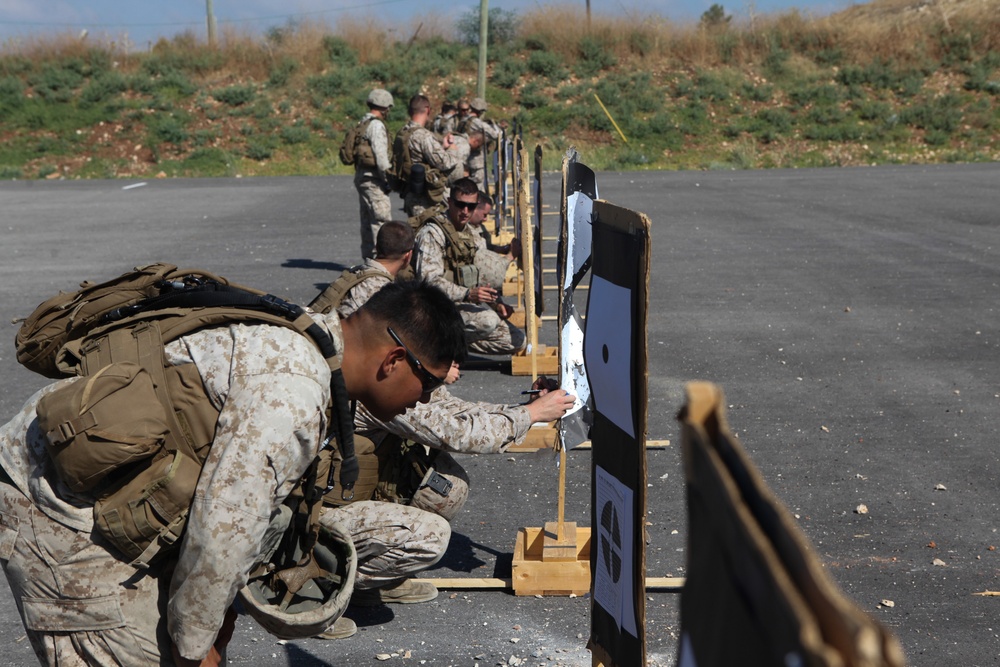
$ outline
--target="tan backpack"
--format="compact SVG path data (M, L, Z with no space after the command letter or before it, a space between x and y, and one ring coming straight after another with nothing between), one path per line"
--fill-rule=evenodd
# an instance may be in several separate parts
M183 270L169 264L152 264L99 284L85 281L77 292L59 294L40 305L24 322L16 338L17 359L24 366L49 377L81 377L42 397L37 407L40 428L46 434L50 456L61 479L74 491L96 493L95 522L97 529L142 569L159 553L179 541L198 477L212 442L218 413L205 393L198 371L192 364L174 366L165 362L164 344L199 329L235 322L264 323L291 328L310 338L331 367L332 414L330 421L343 462L338 468L344 496L350 496L359 471L353 449L353 420L333 339L300 307L201 270ZM332 478L327 478L327 491L335 486Z

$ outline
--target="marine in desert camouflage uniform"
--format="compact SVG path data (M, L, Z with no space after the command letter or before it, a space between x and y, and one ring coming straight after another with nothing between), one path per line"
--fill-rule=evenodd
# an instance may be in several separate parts
M220 410L213 443L199 479L178 554L146 571L136 571L93 528L94 495L70 492L54 471L34 410L41 396L75 379L63 380L40 390L0 432L0 557L30 642L41 664L218 665L236 618L229 608L258 559L263 537L273 514L299 481L317 453L327 426L324 415L330 400L330 369L312 342L285 327L235 324L189 334L165 346L168 364L194 364L214 405ZM426 372L443 377L453 358L462 351L462 337L455 309L438 291L414 284L386 290L341 325L337 316L315 316L343 352L343 374L349 395L388 419L424 399L435 388L410 360L410 353L384 330L392 326L423 361ZM423 530L447 543L448 523L428 513ZM423 325L413 325L415 309L424 313ZM371 534L369 539L380 549L381 535Z
M442 105L441 113L436 116L432 123L431 128L434 133L442 137L453 132L458 121L458 112L455 104L445 101Z
M452 298L458 306L466 327L466 335L470 350L486 354L512 354L525 346L525 333L507 321L514 310L499 300L496 288L482 285L468 287L457 284L455 276L456 267L450 265L448 253L455 250L444 229L450 223L459 234L466 234L467 243L474 245L473 233L464 230L478 202L478 187L469 179L461 179L456 182L446 208L433 218L423 223L416 235L415 270L418 278L438 287ZM512 254L507 261L514 261Z
M430 105L429 99L422 95L416 95L409 101L408 110L410 120L397 135L397 141L401 135L409 137L406 145L412 164L421 164L429 171L434 170L440 173L446 180L456 169L464 175L464 163L452 148L451 137L447 136L440 142L426 126L428 121ZM410 216L420 215L424 209L434 206L439 200L435 200L426 192L419 194L408 190L404 196L404 211ZM448 192L446 188L442 196L447 198Z
M356 164L354 182L359 195L360 209L361 258L373 257L375 240L380 226L391 219L391 209L389 173L391 165L389 142L385 121L393 104L392 96L388 91L381 89L373 89L366 100L370 111L362 119L362 123L370 121L365 130L364 139L370 146L375 158L375 166Z
M410 265L414 244L414 231L409 224L391 220L380 228L376 242L376 257L368 259L361 265L346 269L337 280L326 287L308 306L317 312L328 313L335 308L344 319L356 311L384 286L394 281L402 270Z
M457 131L467 134L480 133L484 134L484 142L479 148L471 151L467 164L469 176L481 190L485 190L485 160L486 146L494 144L499 140L503 129L492 121L486 120L482 117L488 109L486 101L477 97L469 102L469 111L463 120L458 124Z
M525 405L467 401L453 395L446 386L437 389L426 403L414 407L388 421L380 420L361 406L355 414L355 431L371 439L378 448L395 446L398 441L426 448L429 467L452 483L448 494L439 493L425 483L410 491L411 495L393 499L442 516L450 521L461 509L469 494L469 479L463 468L450 454L497 454L505 452L513 444L522 442L532 424L551 421L562 417L572 406L575 399L547 378L540 377L532 386L542 392Z

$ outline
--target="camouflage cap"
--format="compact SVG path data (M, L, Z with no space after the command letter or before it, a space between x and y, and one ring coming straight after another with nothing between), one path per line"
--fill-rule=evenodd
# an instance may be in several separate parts
M368 105L381 108L390 108L394 106L393 98L390 92L384 89L373 89L369 94L366 101Z
M483 98L477 97L471 100L469 105L471 109L479 113L485 112L488 109L486 101Z

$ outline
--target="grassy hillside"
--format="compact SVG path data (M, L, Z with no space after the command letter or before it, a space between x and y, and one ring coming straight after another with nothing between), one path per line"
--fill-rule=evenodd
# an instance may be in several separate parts
M712 169L999 160L1000 151L1000 0L879 0L820 20L794 13L758 17L738 26L720 11L695 26L676 26L658 17L594 18L589 27L578 7L546 7L521 16L500 12L491 38L487 116L521 123L528 144L542 143L548 167L556 167L564 150L573 144L598 169ZM145 53L63 36L28 44L6 44L0 53L0 178L55 178L318 174L348 173L335 156L345 129L365 112L364 99L371 86L387 87L397 99L389 129L403 125L406 98L420 90L435 102L474 94L477 51L454 33L434 35L423 23L408 29L342 22L333 29L309 23L274 28L257 38L230 32L214 50L187 33L161 41ZM622 139L596 99L601 98L628 141Z

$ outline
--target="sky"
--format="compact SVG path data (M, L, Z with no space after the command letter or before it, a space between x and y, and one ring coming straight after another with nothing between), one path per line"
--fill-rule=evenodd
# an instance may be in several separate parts
M85 29L96 38L126 39L141 50L160 37L169 37L189 29L202 38L206 35L206 0L0 0L0 43L55 33L79 35ZM429 17L449 21L480 6L477 0L446 2L426 0L229 0L212 0L218 26L230 25L249 32L263 32L269 27L285 25L290 21L320 21L334 26L341 17L362 18L373 17L404 25L416 17ZM718 1L737 21L750 15L781 13L795 9L808 16L823 16L857 3L846 0L604 0L591 0L592 13L633 18L656 14L681 24L695 21L712 4ZM541 0L493 0L488 6L521 13L547 4L586 5L586 0L552 3Z

